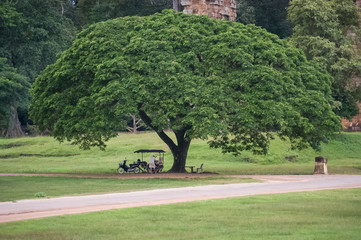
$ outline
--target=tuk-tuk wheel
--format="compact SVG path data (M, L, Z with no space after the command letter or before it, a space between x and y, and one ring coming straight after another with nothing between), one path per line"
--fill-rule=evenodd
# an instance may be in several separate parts
M122 168L118 168L117 171L120 175L121 174L125 173L125 170Z

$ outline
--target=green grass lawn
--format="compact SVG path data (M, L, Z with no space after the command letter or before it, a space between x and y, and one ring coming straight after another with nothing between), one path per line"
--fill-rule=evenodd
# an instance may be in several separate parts
M194 186L216 184L238 183L247 182L253 182L255 181L249 178L229 178L216 176L207 178L165 179L161 178L143 179L111 179L99 178L101 179L89 178L61 177L41 177L35 176L31 177L19 176L0 176L0 202L34 198L38 195L45 197L54 197L68 195L73 195L96 194L115 192L126 192L144 190L166 188L177 187Z
M187 203L125 209L56 217L0 224L0 239L125 239L129 240L136 239L172 239L176 240L187 239L222 239L226 240L253 239L279 239L306 240L310 239L325 240L338 240L342 239L353 240L360 239L361 233L361 189L349 189L345 190L332 190L312 192L280 194L212 200Z
M360 239L361 231L361 189L354 189L257 196L226 199L108 211L0 224L0 239L180 239ZM220 150L209 148L206 141L196 140L191 143L187 164L197 166L204 162L204 171L221 173L208 178L196 179L116 179L96 178L0 176L0 201L8 201L42 196L53 197L57 196L130 191L147 189L230 183L251 180L245 179L227 178L221 175L230 174L312 174L314 166L314 157L321 155L329 158L328 169L330 174L361 174L361 133L341 133L328 144L322 146L322 151L318 153L310 149L299 151L290 150L290 144L276 139L271 145L269 154L265 156L255 156L248 152L236 157L231 154L222 154ZM169 150L153 132L135 135L123 134L110 140L106 152L95 148L85 151L67 143L60 144L49 137L41 137L9 139L0 139L0 173L57 173L80 174L115 174L119 162L126 158L131 162L136 160L139 156L133 153L136 149L162 149L167 151L165 158L165 171L171 167L172 157ZM291 163L284 157L297 155ZM150 156L144 156L147 161Z
M12 139L0 139L0 172L5 173L115 173L119 163L125 158L132 162L141 156L133 153L136 149L162 149L167 151L165 158L165 171L172 166L172 157L170 151L155 133L148 133L132 135L123 133L109 141L105 152L95 148L85 151L67 143L60 144L50 137L32 137ZM329 158L328 169L330 174L361 174L361 133L342 133L336 135L335 139L326 144L322 145L322 152L316 152L311 149L300 151L291 150L289 143L276 139L271 143L269 154L265 156L255 156L248 152L236 157L231 154L222 154L220 149L210 149L205 141L193 140L188 155L187 165L199 166L203 162L205 171L223 174L312 174L314 166L314 157L321 155ZM286 161L285 156L299 156L292 162ZM149 156L145 155L145 160L149 161Z
M319 155L329 158L328 169L330 174L361 174L361 133L343 133L337 135L335 139L328 144L322 146L322 152L318 153L310 149L299 151L291 150L289 143L283 142L278 139L272 142L268 156L255 156L248 152L236 157L231 154L222 154L221 150L209 148L206 141L194 140L191 145L188 156L187 165L199 166L204 162L204 170L208 172L217 172L221 175L215 175L209 179L195 180L155 179L151 180L141 179L88 179L36 177L0 177L0 201L15 200L27 198L34 198L36 193L50 197L77 194L86 194L112 192L118 192L166 187L173 187L219 183L227 183L241 180L222 179L222 175L229 174L312 174L314 167L314 158ZM105 152L95 148L85 151L67 143L60 144L50 137L30 137L11 139L0 139L0 173L57 173L80 174L115 174L119 163L125 158L132 162L142 156L132 153L139 149L162 149L167 151L165 155L165 171L172 166L172 157L168 148L158 137L155 133L146 133L133 135L124 133L109 141ZM285 156L299 156L292 162L286 160ZM144 155L145 160L149 160L150 155Z

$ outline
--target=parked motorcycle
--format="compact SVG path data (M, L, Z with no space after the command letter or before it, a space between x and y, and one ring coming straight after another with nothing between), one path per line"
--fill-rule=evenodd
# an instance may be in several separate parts
M135 163L134 161L134 163L129 165L128 167L126 163L128 161L126 160L125 159L123 163L119 163L119 168L117 170L118 173L120 174L132 172L137 174L138 173L139 173L141 169L140 170L140 165L139 163Z

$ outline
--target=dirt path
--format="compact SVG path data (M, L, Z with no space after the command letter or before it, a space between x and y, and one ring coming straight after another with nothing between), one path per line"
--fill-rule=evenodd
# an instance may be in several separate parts
M255 179L265 181L260 183L244 183L190 187L167 189L152 190L127 193L118 193L72 197L63 197L46 199L30 200L24 200L13 202L4 202L0 203L0 222L7 222L69 214L74 214L124 208L165 204L223 198L249 196L253 195L322 190L326 189L361 188L361 175L330 175L326 176L318 175L290 175L274 176L270 175L244 176L238 177L251 177Z

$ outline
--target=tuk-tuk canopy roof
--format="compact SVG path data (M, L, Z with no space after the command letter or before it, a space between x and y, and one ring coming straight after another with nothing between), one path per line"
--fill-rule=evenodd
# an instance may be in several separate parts
M161 153L165 153L165 151L163 150L158 150L152 149L154 150L150 150L140 149L142 150L138 150L133 153L154 153L152 152Z

